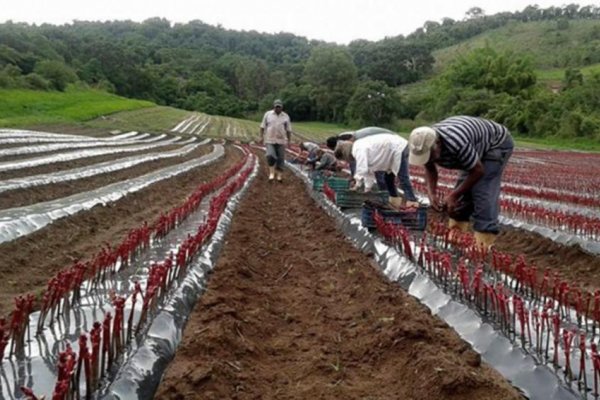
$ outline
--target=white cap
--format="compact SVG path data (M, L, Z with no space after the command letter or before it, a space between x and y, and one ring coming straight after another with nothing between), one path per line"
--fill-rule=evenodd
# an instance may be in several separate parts
M411 132L408 142L410 152L409 157L409 163L413 165L423 165L429 162L431 150L436 141L437 137L435 130L430 127L418 127Z

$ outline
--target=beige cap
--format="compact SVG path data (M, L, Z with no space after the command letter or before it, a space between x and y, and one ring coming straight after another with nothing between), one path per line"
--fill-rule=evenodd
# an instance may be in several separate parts
M424 165L429 161L431 150L436 141L437 137L435 130L429 127L418 127L411 132L408 142L410 152L409 155L409 163L413 165Z

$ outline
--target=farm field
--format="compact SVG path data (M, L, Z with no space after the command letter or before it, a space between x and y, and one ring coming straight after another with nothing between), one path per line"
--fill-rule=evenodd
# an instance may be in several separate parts
M0 136L0 312L0 399L20 399L30 388L32 397L101 391L111 398L151 398L157 389L156 398L397 398L500 399L523 398L565 399L592 398L600 371L600 357L595 348L600 330L600 202L600 155L594 153L517 149L506 172L501 200L503 231L491 253L475 248L470 232L450 240L443 216L429 210L427 230L408 230L377 217L370 233L356 222L361 210L343 208L343 196L327 185L321 193L307 187L313 184L296 165L286 169L284 183L267 183L263 149L242 144L258 138L257 122L157 108L157 121L145 109L115 114L109 119L86 122L95 135L2 129ZM319 140L344 128L298 123L300 134ZM422 192L423 172L416 168L410 171L416 189ZM153 373L139 374L139 365L152 359ZM448 189L456 176L443 172L440 183ZM153 129L135 129L136 120ZM121 120L126 128L115 132Z

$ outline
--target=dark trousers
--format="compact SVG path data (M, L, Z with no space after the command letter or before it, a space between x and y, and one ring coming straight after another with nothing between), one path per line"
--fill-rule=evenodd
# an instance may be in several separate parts
M461 204L459 214L454 216L457 221L468 221L472 216L473 220L473 229L478 232L489 233L499 233L499 229L498 218L500 209L499 200L502 174L512 154L514 145L511 136L508 136L500 147L489 151L482 157L482 161L484 168L484 175L473 187L470 192L466 194L460 199ZM464 170L459 176L456 186L457 188L466 178L468 173Z
M404 194L405 199L409 201L417 201L410 179L409 170L409 164L408 160L409 156L409 149L407 145L402 154L402 161L397 175L399 180L400 186ZM393 197L398 197L398 192L395 180L396 174L392 173L384 173L384 188L387 188L389 194Z
M281 144L266 144L266 156L267 162L270 167L275 166L277 170L282 171L285 161L285 145Z

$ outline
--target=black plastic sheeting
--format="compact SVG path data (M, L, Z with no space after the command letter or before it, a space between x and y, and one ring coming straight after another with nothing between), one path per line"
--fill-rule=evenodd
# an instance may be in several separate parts
M484 320L478 313L448 295L417 266L362 226L360 218L344 213L319 192L312 191L312 181L295 166L290 166L296 175L302 178L310 195L322 208L329 215L335 218L338 226L346 236L362 252L373 254L384 275L389 279L396 282L409 293L430 309L432 313L446 322L481 355L486 362L498 371L528 398L538 400L562 400L581 399L580 395L567 388L558 376L547 366L537 363L533 357Z
M158 311L143 338L133 345L125 362L116 374L110 385L97 396L101 399L120 400L144 400L151 399L156 391L167 366L174 356L182 337L185 326L194 306L205 289L209 273L216 264L232 220L234 212L258 172L258 161L254 157L255 163L254 170L242 187L228 202L227 206L219 220L217 228L210 241L203 249L200 255L188 269L187 275L182 282L163 307Z

